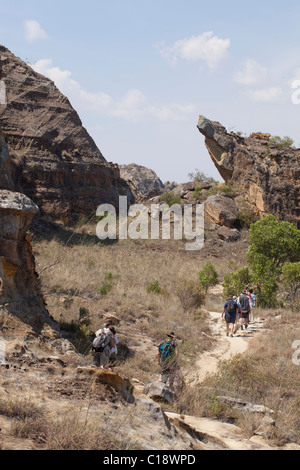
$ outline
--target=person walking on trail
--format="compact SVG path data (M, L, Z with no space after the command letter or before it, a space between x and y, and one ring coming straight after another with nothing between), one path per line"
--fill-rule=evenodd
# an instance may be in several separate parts
M236 321L238 314L238 306L237 302L232 299L234 298L231 298L225 302L224 307L222 313L222 319L225 315L226 327L226 333L228 337L230 333L231 338L236 332Z
M251 313L252 321L254 321L254 313L256 306L256 296L253 291L253 289L250 289L249 292L252 304L252 308Z
M93 342L92 348L94 352L93 366L96 367L107 368L109 362L111 350L113 350L116 346L115 331L113 326L111 323L107 323L103 329L98 330L95 334L95 338Z
M175 380L179 373L180 368L177 360L178 358L178 345L174 331L166 335L167 336L165 340L159 345L158 352L158 363L161 368L161 381L165 384L169 383L170 388L174 389Z
M118 353L117 345L119 342L119 340L117 336L116 331L114 327L111 327L111 330L114 335L115 342L115 346L110 349L110 353L109 354L110 358L112 358L111 361L112 365L115 364L116 360L116 357Z
M235 331L236 333L238 329L239 328L239 324L241 315L241 307L239 303L239 300L237 296L233 296L233 300L237 303L238 309L236 318Z
M251 308L249 297L246 291L243 291L240 296L239 298L239 302L241 310L240 323L241 330L243 330L243 321L244 323L245 329L247 329L249 324L249 319Z

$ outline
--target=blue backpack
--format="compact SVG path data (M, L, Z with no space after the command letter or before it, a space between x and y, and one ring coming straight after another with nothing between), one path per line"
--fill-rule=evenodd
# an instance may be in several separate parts
M172 355L174 350L174 346L172 343L172 341L167 341L163 343L159 346L159 348L161 361L163 362L168 359L171 358Z

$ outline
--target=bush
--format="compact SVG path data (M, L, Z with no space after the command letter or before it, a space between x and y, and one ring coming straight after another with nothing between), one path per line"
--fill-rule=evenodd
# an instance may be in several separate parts
M175 194L169 193L165 193L161 195L160 200L160 201L165 203L170 207L176 204L181 204L181 198L178 196L173 195Z
M225 300L231 298L234 296L239 296L243 289L250 285L252 281L248 266L235 271L229 274L224 277L223 288L223 292Z
M200 270L199 277L200 285L205 291L207 294L208 289L218 284L219 281L217 272L214 265L211 264L213 263L207 263L201 271Z
M188 176L192 181L199 182L206 182L210 184L218 184L218 180L217 182L213 177L208 176L204 173L197 169L196 168L195 172L189 173Z
M189 281L185 280L177 289L177 295L179 299L184 312L187 312L191 310L195 310L199 308L204 304L206 295L205 296L205 292L198 282L194 281Z
M106 282L102 282L102 284L99 289L99 293L103 296L107 295L112 289L112 285L110 283Z
M269 141L273 143L278 147L290 146L289 147L293 146L294 142L292 138L288 136L285 136L281 138L280 136L272 136Z
M152 283L151 282L147 288L147 292L149 293L153 293L160 294L162 293L162 289L159 285L158 279Z

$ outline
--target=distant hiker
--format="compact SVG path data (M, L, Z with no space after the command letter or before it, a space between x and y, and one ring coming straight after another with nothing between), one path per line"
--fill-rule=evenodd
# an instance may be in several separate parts
M245 329L249 328L248 327L251 308L249 296L248 296L246 291L243 291L240 296L239 299L239 303L241 308L240 325L242 331L243 329L243 321L245 325Z
M115 338L114 329L111 323L107 323L103 329L98 330L95 334L95 338L93 342L92 348L94 352L93 366L100 367L104 368L108 366L110 357L110 351L116 347L116 342Z
M238 313L238 305L236 301L234 301L232 297L230 299L225 302L224 307L222 313L222 318L223 318L225 314L226 328L226 332L227 336L229 336L229 332L232 337L236 332L236 321Z
M119 340L117 336L116 331L114 327L111 327L111 330L114 335L115 343L114 347L110 349L110 353L109 354L112 359L113 362L115 362L117 354L118 354L117 344L119 343Z
M171 331L167 336L165 340L159 345L158 352L158 363L161 368L161 381L165 384L169 383L170 388L174 388L174 383L180 369L179 365L177 361L178 355L178 342L177 344L175 333Z
M252 311L251 309L252 316L251 314L252 318L252 321L254 321L254 311L256 307L256 296L253 291L253 289L250 289L249 292L251 298L252 304Z

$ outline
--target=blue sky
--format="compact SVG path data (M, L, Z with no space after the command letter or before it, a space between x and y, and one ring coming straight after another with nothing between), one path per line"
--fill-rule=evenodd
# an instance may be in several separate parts
M247 134L260 131L293 138L296 146L300 146L299 124L300 106L292 102L292 83L300 79L300 3L295 1L262 1L243 2L238 1L164 0L147 2L143 0L87 0L83 2L66 0L46 2L13 0L9 3L0 0L1 21L0 26L0 42L10 49L14 54L33 65L36 70L50 77L69 99L107 160L119 163L136 163L154 169L162 180L188 181L188 174L197 168L209 175L220 178L205 149L203 138L196 127L199 115L221 122L227 129Z

